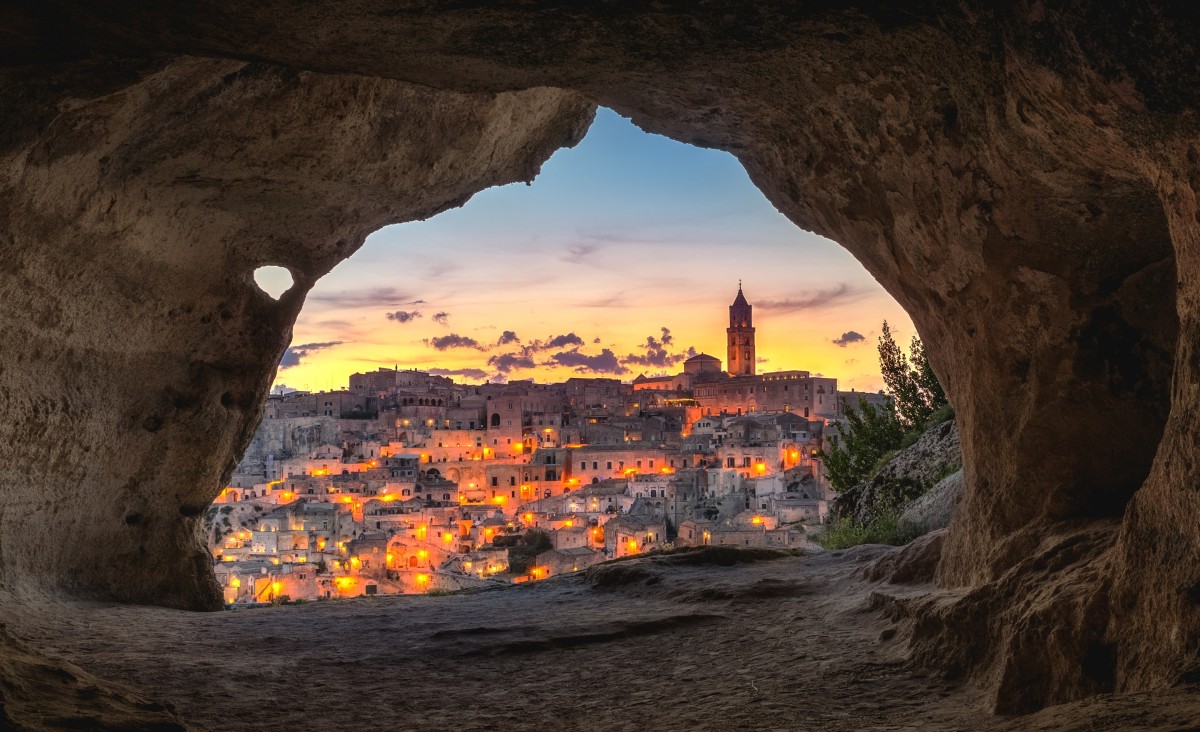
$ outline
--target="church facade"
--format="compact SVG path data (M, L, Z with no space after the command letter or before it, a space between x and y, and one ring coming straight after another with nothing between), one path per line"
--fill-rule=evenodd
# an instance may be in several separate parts
M837 419L839 415L837 379L810 375L807 371L784 371L756 374L756 349L752 307L746 298L739 282L738 292L729 308L729 325L727 329L728 374L721 378L698 379L693 388L693 396L704 416L724 414L749 414L759 412L790 412L806 418ZM718 359L701 354L704 365L710 372L719 370L719 361L714 369L712 363Z

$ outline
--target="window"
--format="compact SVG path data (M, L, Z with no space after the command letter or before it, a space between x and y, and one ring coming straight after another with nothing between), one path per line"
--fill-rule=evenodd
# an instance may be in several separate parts
M608 461L607 464L607 469L610 470L613 468L613 463L610 461Z
M493 476L491 479L491 486L493 487L497 487L498 485L498 477Z

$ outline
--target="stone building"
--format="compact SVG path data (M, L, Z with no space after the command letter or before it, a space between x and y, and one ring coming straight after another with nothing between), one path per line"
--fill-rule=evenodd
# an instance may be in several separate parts
M754 376L756 354L755 347L755 330L752 323L752 307L745 298L739 281L738 293L729 308L729 326L727 330L727 340L729 373L733 376Z

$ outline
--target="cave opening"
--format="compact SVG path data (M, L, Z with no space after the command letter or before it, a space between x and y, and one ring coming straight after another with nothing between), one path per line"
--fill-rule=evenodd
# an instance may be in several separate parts
M308 291L257 432L204 524L226 600L303 599L434 590L455 580L437 564L492 567L504 562L479 558L476 547L492 543L436 515L439 500L474 513L472 524L503 515L508 527L550 531L590 526L595 540L603 536L597 498L585 497L599 482L707 465L756 480L774 477L796 486L801 463L813 474L802 495L825 506L831 496L815 453L825 424L840 418L837 391L878 393L883 387L874 343L884 320L903 344L914 332L905 312L841 246L796 227L767 202L734 157L645 132L604 107L581 142L550 157L535 181L481 191L463 206L422 221L385 227ZM716 420L787 412L813 426L778 438L777 454L744 455L685 443L698 417L714 415L715 393L702 408L693 381L723 367L729 353L726 307L744 289L758 320L750 373L773 374L771 383L740 384L735 390L762 394L717 405ZM663 545L681 541L679 522L715 514L732 527L740 517L777 527L764 499L746 498L743 509L662 487L631 487L619 510L665 519L662 528L645 532ZM353 520L319 519L340 528L321 531L301 514L282 519L291 503L336 504ZM275 298L292 285L287 269L262 267L254 277ZM599 380L606 395L589 404L575 393L589 380ZM516 389L528 410L513 420L503 383ZM420 456L417 470L387 469L405 454ZM713 361L699 377L684 363L697 356ZM579 457L582 449L614 448L623 445L622 453ZM550 505L572 492L582 498L551 511ZM301 537L278 534L301 525L309 535ZM536 566L523 574L544 579L550 572ZM621 436L602 428L626 420ZM559 468L538 467L547 458Z

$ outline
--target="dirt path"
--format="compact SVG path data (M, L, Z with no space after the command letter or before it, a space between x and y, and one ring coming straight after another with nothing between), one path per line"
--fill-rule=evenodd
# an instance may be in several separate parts
M827 554L731 566L667 566L643 559L614 565L596 588L580 576L475 595L436 597L387 597L206 614L120 606L58 607L50 624L45 616L16 623L19 636L102 677L125 682L149 698L172 704L185 720L203 730L947 730L1022 728L1036 718L1016 723L986 714L984 695L907 664L903 640L890 637L888 622L865 608L875 585L855 577L856 569L883 549L865 548L839 556ZM1080 720L1069 714L1042 728L1069 728Z

